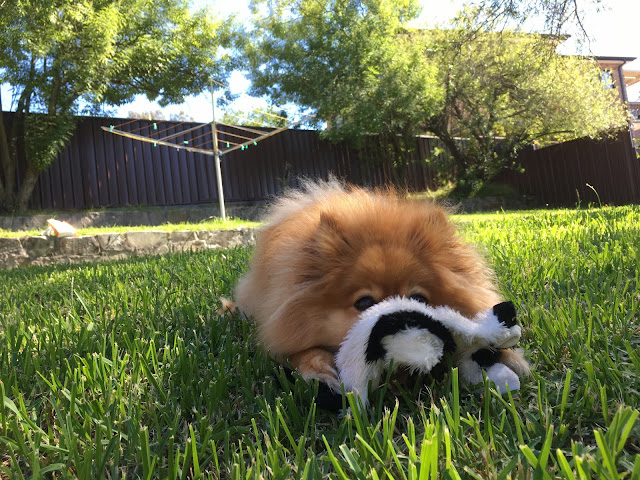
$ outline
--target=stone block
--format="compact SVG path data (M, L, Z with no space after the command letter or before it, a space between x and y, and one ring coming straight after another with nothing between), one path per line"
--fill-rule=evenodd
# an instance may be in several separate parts
M25 251L30 258L35 258L45 256L51 254L56 248L56 237L40 236L31 236L23 239L22 244Z
M125 234L126 240L133 250L139 251L150 252L156 250L159 246L167 243L168 239L168 233L159 231L149 231L147 232L130 232Z
M182 243L173 243L170 245L171 251L176 252L184 251L187 252L191 251L192 252L196 252L206 250L207 246L206 242L199 240L195 240Z
M19 252L9 253L0 253L0 269L8 269L17 267L29 263L30 258L23 249Z
M173 224L186 222L189 220L186 211L183 209L168 209L164 214L164 218L161 219L159 224L164 223L173 223Z
M204 231L198 232L198 239L205 241L208 248L231 248L237 246L251 244L255 242L254 233L252 229L242 228L225 230Z
M173 232L169 232L169 241L172 243L182 243L196 241L198 238L195 231L175 231Z
M120 215L119 225L134 226L141 226L154 225L149 218L149 213L144 211L132 211L127 213L124 215Z
M104 234L99 234L95 237L97 241L101 251L104 253L111 252L119 252L131 250L131 248L128 244L124 236L124 235L116 233L108 233Z
M17 253L23 251L22 244L19 238L0 238L0 254L5 253Z
M95 255L100 252L100 246L97 240L94 236L82 236L78 237L61 238L60 240L59 254L65 256L86 256Z

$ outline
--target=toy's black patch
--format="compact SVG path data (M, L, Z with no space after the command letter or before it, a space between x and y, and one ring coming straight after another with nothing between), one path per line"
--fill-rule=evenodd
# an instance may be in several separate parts
M500 361L501 354L502 350L498 350L486 348L479 350L472 354L471 358L482 368L487 368L492 366Z
M318 407L332 412L337 412L343 408L342 393L337 393L330 388L326 383L319 381L318 386L318 393L315 399L315 402ZM285 367L281 367L284 374L284 382L280 375L274 373L274 378L279 381L282 388L286 391L290 391L291 385L295 384L297 380L293 373L292 369ZM290 383L290 385L286 385L286 381Z
M497 316L498 320L502 323L507 327L512 327L517 324L516 319L516 310L514 304L510 301L506 301L493 306L493 313Z
M327 384L323 382L319 382L318 393L315 402L318 407L329 411L336 412L342 409L343 405L342 394L334 392Z
M414 327L424 329L439 337L444 342L444 353L449 353L454 352L456 347L452 336L448 329L439 322L428 316L418 312L412 311L398 311L380 317L372 329L368 341L366 351L366 361L371 363L383 358L385 354L385 350L382 344L382 339L403 330Z

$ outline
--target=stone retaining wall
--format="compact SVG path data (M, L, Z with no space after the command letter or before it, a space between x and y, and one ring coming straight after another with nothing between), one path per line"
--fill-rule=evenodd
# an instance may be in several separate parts
M155 231L146 231L123 233L107 233L98 235L63 238L39 236L16 238L0 238L0 268L4 269L30 265L47 265L55 263L77 263L89 261L120 259L141 255L156 255L181 251L200 251L208 249L227 248L244 245L252 245L255 241L255 230L248 227L228 230L198 231L175 231L171 232Z

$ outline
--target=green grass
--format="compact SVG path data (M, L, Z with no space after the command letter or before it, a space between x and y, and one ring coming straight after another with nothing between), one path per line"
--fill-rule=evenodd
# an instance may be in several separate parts
M534 212L456 217L463 235L486 250L506 297L516 302L525 331L521 343L533 367L533 376L525 380L516 398L502 397L487 386L477 393L458 383L456 371L441 381L399 390L397 401L389 388L378 389L371 396L373 408L363 416L355 409L343 418L314 408L315 385L288 381L282 371L256 347L251 323L239 317L216 315L219 295L227 295L248 262L249 249L235 249L74 266L34 267L0 272L0 396L0 478L260 478L535 479L640 479L640 281L640 206L554 212Z
M123 233L135 231L146 231L150 230L161 231L191 231L229 229L244 227L254 228L260 225L260 223L246 220L229 218L225 221L219 218L195 223L168 223L160 225L150 226L121 226L93 227L81 228L77 229L77 235L95 235L103 233ZM0 228L0 237L13 238L40 235L45 228L39 229L17 231L5 230Z

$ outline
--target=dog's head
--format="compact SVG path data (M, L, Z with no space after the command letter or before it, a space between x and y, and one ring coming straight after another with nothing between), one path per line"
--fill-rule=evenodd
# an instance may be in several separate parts
M472 316L498 301L490 272L478 254L459 237L444 210L432 204L407 200L389 192L375 194L357 189L327 204L318 212L316 228L309 243L305 248L304 266L300 270L300 283L309 291L307 310L322 309L327 319L324 345L336 348L361 313L387 298L400 295L433 306L447 305L466 315Z

